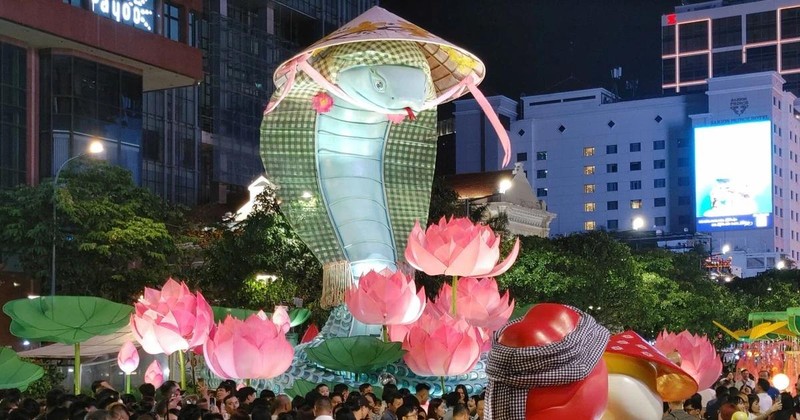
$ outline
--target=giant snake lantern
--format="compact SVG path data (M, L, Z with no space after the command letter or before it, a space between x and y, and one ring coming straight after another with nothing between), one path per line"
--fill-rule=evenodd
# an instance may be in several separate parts
M342 303L346 289L369 270L400 269L407 236L416 221L427 218L436 153L436 105L472 92L499 133L505 153L504 165L508 163L510 149L507 135L494 112L476 86L484 77L484 64L470 53L378 7L374 7L346 25L314 44L279 67L274 76L276 91L265 112L261 130L261 154L269 178L277 184L282 210L298 233L324 266L322 306L332 307ZM374 334L377 330L354 321L349 335Z

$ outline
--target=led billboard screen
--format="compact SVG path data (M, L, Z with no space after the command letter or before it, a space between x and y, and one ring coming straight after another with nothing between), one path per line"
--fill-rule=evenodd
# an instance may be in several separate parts
M771 121L750 122L715 126L696 127L694 131L695 167L695 205L696 227L698 231L736 230L771 227L773 214L772 193L772 156Z
M139 29L152 32L154 27L153 13L154 7L154 0L92 0L92 12L114 20L118 22L133 26Z

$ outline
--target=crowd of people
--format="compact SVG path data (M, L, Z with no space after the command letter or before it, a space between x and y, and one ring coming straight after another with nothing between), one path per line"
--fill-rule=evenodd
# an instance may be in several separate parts
M737 412L746 413L749 420L800 420L800 398L792 396L790 392L781 392L771 384L769 371L760 371L757 378L745 368L738 371L726 373L717 383L714 390L714 397L705 402L700 394L696 394L688 400L679 402L665 403L665 413L662 419L687 419L732 420ZM795 394L800 396L800 376L795 387Z
M117 392L108 382L100 380L92 383L92 395L73 395L59 389L49 391L43 401L24 397L17 389L0 390L0 420L317 420L482 420L484 408L483 395L469 395L464 385L459 385L443 398L430 398L430 386L423 383L416 385L414 391L391 384L384 386L380 399L374 392L372 385L366 383L353 390L347 384L337 384L331 390L327 384L320 384L305 395L292 398L285 394L277 395L269 390L258 391L250 386L238 387L234 381L223 381L216 389L208 388L202 380L198 381L196 392L190 393L182 390L176 381L166 381L158 389L148 383L138 387L138 396Z

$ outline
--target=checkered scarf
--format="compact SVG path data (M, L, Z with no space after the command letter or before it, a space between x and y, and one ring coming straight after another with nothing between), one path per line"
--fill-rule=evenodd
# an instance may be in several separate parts
M597 323L591 316L572 307L581 317L574 331L566 335L562 341L539 347L512 348L499 344L498 339L506 328L521 321L521 318L508 324L495 333L492 349L489 354L486 372L489 380L486 394L484 420L525 420L526 399L530 388L556 386L583 380L589 375L601 358L610 336L609 330Z

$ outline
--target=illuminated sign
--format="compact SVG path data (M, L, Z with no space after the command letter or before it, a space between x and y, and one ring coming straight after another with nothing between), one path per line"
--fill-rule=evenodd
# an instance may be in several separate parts
M695 205L696 227L698 231L739 230L771 227L773 214L772 189L772 158L771 121L761 121L701 127L696 127L694 131L695 143Z
M152 32L154 27L153 14L153 4L154 0L92 0L92 11L97 14L140 29Z
M676 14L669 14L667 15L666 16L668 25L676 25L677 23L677 18Z

